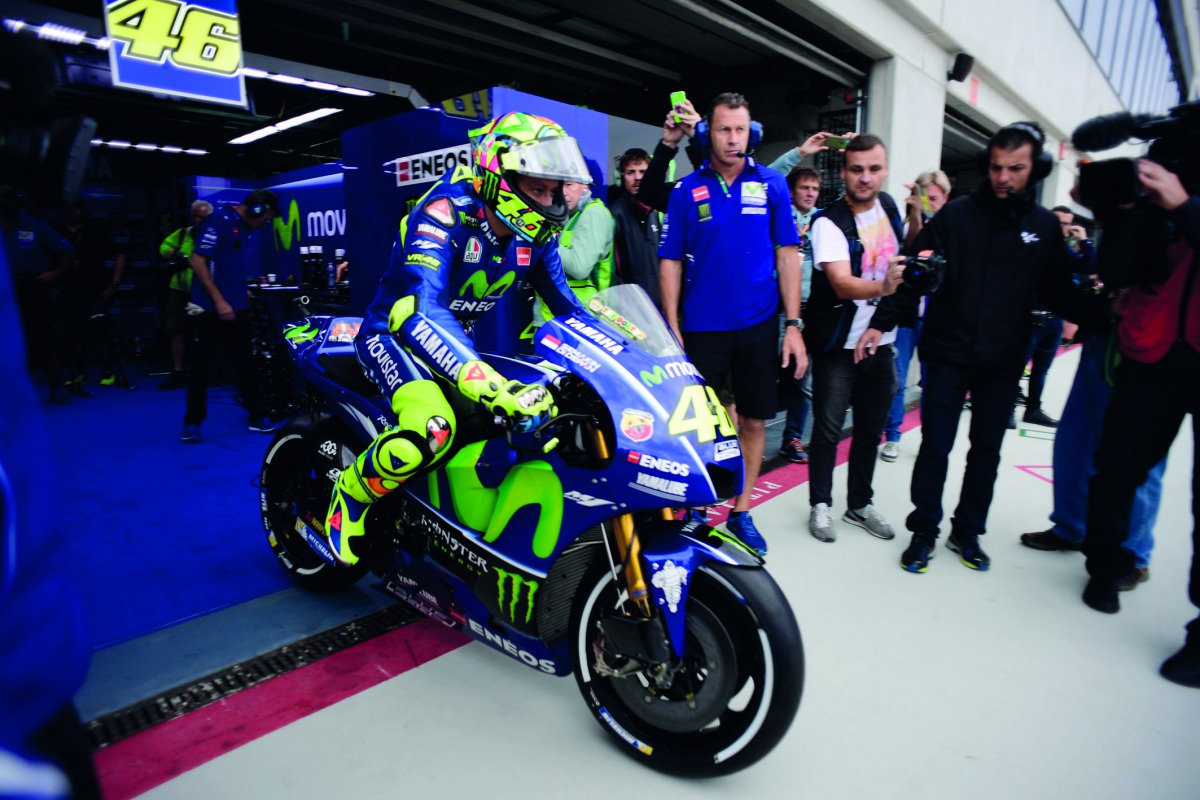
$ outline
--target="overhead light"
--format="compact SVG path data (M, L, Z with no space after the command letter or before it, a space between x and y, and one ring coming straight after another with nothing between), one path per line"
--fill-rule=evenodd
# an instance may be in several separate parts
M374 96L373 92L368 91L351 87L341 87L336 91L349 95L361 97L365 97Z
M86 31L48 22L38 28L38 38L50 41L55 41L75 45L79 44L88 38Z
M92 139L90 145L99 147L103 146L115 149L133 149L144 152L160 152L172 154L207 155L208 151L197 148L191 148L185 149L181 147L172 145L159 145L151 143L140 143L135 145L125 140L114 140Z
M267 77L270 80L282 83L294 85L302 85L305 83L305 79L299 77L283 74L268 74Z
M228 144L237 145L250 143L274 134L336 113L340 113L344 109L336 108L323 108L285 120L273 124L230 140Z
M258 69L246 67L242 67L240 71L242 75L246 77L261 78L268 77L269 73L266 71Z

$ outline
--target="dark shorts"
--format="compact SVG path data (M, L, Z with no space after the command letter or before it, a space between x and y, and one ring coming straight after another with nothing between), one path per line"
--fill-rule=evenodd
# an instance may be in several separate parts
M169 288L164 309L164 328L169 335L185 335L187 328L187 320L186 307L191 298L191 293Z
M737 331L706 331L684 332L685 349L689 358L700 372L706 382L719 392L730 381L739 416L765 420L774 418L777 408L777 381L779 370L779 327L777 317L773 315L754 327Z

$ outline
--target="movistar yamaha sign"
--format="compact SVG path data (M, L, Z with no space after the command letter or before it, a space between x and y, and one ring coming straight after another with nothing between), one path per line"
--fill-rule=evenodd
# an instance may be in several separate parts
M106 4L104 13L107 35L112 42L109 52L114 86L167 94L245 107L247 103L242 66L242 44L235 0L209 0L185 4L168 0L116 0Z

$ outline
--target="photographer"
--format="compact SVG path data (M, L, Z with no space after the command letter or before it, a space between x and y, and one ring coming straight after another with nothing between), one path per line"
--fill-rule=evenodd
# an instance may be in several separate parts
M1036 203L1034 188L1050 171L1052 158L1043 152L1044 135L1035 123L1010 124L993 135L979 159L988 179L969 195L950 202L924 227L916 242L916 250L935 249L946 259L941 287L927 298L919 356L926 371L921 411L922 441L912 475L911 496L915 509L906 520L913 539L901 558L902 568L918 574L927 570L943 517L942 496L963 403L968 391L972 399L970 442L960 499L952 520L947 545L969 569L987 570L991 561L979 544L993 495L1002 444L1028 349L1030 316L1035 294L1050 308L1069 319L1077 315L1073 305L1086 306L1087 299L1074 288L1071 258L1063 243L1057 217ZM903 286L896 299L916 305L915 292Z
M1147 158L1137 163L1137 179L1145 197L1131 207L1113 209L1103 215L1104 235L1099 254L1099 272L1106 285L1116 288L1130 286L1121 304L1116 337L1122 357L1095 458L1097 473L1091 478L1084 549L1090 579L1083 593L1083 601L1096 611L1119 612L1118 583L1134 566L1134 553L1122 545L1128 533L1134 496L1152 468L1165 457L1187 413L1195 419L1200 408L1200 273L1195 254L1200 248L1200 200L1187 189L1177 173ZM1186 645L1161 665L1161 675L1177 683L1200 689L1200 616L1188 624ZM1193 555L1189 589L1191 602L1200 608L1200 565L1195 558L1200 537L1193 525ZM1193 516L1200 493L1195 469L1193 473ZM1188 175L1191 147L1185 149L1183 166L1172 166Z

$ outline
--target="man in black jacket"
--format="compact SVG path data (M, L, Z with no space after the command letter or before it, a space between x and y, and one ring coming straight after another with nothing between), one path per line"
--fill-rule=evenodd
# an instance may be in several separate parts
M614 251L616 258L616 270L620 283L634 283L644 288L656 305L660 306L659 267L657 252L662 224L662 214L636 196L650 163L650 154L639 148L632 148L617 158L617 170L622 182L620 194L609 206L614 222Z
M960 500L952 518L947 546L971 569L987 570L991 562L977 540L985 531L1003 440L1028 348L1030 314L1036 294L1044 304L1062 316L1078 318L1073 305L1085 299L1073 289L1071 256L1063 246L1058 218L1036 203L1035 186L1053 166L1049 155L1043 152L1044 135L1035 122L1010 124L993 135L980 158L989 178L970 195L949 203L920 233L915 250L934 249L946 258L944 282L927 301L920 356L926 370L922 403L922 442L913 471L911 497L915 508L906 521L914 536L901 558L902 568L916 573L926 572L943 519L942 494L963 404L968 391L972 400L970 443Z

